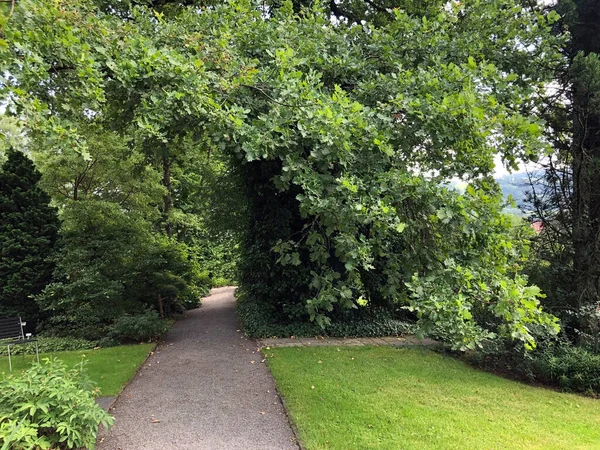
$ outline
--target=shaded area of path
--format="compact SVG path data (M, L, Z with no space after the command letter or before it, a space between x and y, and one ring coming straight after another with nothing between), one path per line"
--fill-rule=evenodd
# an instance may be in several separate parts
M204 299L202 308L186 312L185 318L177 322L172 330L121 395L111 411L117 422L110 431L100 432L98 449L103 450L177 450L181 449L198 450L282 450L298 448L285 411L276 392L274 382L258 351L256 342L245 338L239 331L234 309L234 287L213 289L210 297Z

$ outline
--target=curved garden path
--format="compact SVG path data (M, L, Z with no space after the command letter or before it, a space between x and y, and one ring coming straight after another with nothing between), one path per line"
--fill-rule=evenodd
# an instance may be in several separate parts
M245 338L239 330L234 309L234 287L217 288L204 300L201 308L186 312L184 319L177 322L172 330L123 392L110 411L115 417L116 423L110 431L100 433L98 443L99 450L177 450L181 449L198 450L282 450L298 448L293 432L269 371L263 362L255 341Z

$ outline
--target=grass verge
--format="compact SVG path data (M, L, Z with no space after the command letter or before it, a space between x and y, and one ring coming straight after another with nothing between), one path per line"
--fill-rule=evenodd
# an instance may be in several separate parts
M525 385L474 369L464 363L426 350L383 347L330 347L308 348L264 349L271 370L306 450L337 449L341 450L394 449L600 449L600 403L596 400Z
M101 396L114 396L118 394L123 386L127 383L152 349L155 344L140 344L114 347L94 350L85 350L40 354L40 361L44 358L57 358L61 360L70 368L83 360L87 361L86 366L89 376L99 388ZM17 355L12 358L13 372L17 372L26 368L35 360L35 355ZM8 357L0 357L0 376L6 376L9 372Z

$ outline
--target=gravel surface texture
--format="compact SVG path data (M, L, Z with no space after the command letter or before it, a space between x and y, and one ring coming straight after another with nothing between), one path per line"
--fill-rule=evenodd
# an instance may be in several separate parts
M95 399L96 403L103 409L107 412L109 408L114 401L116 397L100 397Z
M110 412L115 416L116 423L110 431L100 431L97 448L101 450L176 450L180 449L199 450L271 450L298 449L295 437L269 371L264 363L256 341L245 338L239 330L234 308L234 287L213 289L210 297L204 299L201 308L186 312L184 319L179 321L121 395Z

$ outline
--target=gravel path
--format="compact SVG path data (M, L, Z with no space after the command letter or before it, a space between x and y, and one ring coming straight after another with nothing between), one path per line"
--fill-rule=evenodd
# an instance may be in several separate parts
M256 341L246 339L239 331L234 309L234 287L213 289L210 297L204 299L202 308L186 312L185 318L177 322L165 341L148 360L117 401L111 413L115 416L116 424L109 432L100 432L98 449L103 450L177 450L181 449L198 450L275 450L298 449L288 418L276 392L274 382L258 351Z

